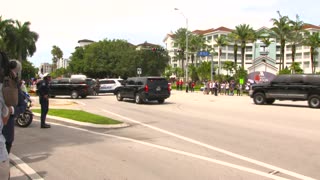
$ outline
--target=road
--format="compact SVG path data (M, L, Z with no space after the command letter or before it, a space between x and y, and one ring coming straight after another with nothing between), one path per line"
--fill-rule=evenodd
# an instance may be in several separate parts
M234 180L243 179L249 180L266 179L320 179L320 134L319 130L320 124L319 109L311 109L307 107L307 102L284 102L276 101L274 105L259 106L254 104L248 96L220 96L204 95L200 93L189 93L173 91L171 96L163 105L152 102L140 105L134 104L133 101L118 102L114 95L108 94L75 100L80 104L77 108L123 121L131 125L125 128L109 129L90 128L78 126L53 124L51 129L39 129L39 122L34 122L31 127L24 129L16 128L16 138L13 153L24 161L42 177L47 180L70 179L142 180L174 180L181 179L185 180L204 179ZM57 100L66 101L62 97Z

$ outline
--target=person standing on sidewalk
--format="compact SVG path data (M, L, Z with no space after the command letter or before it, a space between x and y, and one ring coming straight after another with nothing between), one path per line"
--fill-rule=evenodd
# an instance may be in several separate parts
M14 135L15 135L14 131L15 125L15 117L22 113L26 110L27 105L25 101L25 96L23 95L21 90L18 84L18 75L21 71L22 67L21 63L17 60L10 60L9 63L9 67L10 71L8 76L13 79L15 80L17 88L18 89L17 94L14 95L18 97L18 102L16 105L12 106L9 107L10 111L10 116L8 121L6 125L4 125L2 132L6 140L6 144L7 152L10 153L14 139ZM7 100L4 102L8 103Z
M49 74L45 74L42 81L39 82L39 89L38 87L39 95L39 102L41 106L41 128L50 128L51 126L44 121L46 121L46 117L49 109L49 90L50 92L49 85L50 80L51 82L51 77Z
M0 179L4 179L5 180L9 179L10 167L9 162L9 158L5 142L5 138L2 133L3 125L6 124L9 118L9 114L11 113L9 109L5 104L2 91L3 81L5 72L8 67L9 62L7 56L2 52L0 52Z

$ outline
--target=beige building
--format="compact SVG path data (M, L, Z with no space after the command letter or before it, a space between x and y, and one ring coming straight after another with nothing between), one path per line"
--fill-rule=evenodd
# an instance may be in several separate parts
M275 38L268 48L259 40L252 43L246 43L244 64L249 73L256 71L265 70L268 72L277 74L280 60L280 44ZM215 28L204 30L196 30L191 33L198 34L202 34L207 41L207 44L211 46L218 52L218 47L215 39L220 36L225 36L232 32L232 29L224 27ZM305 73L311 73L310 52L310 47L301 45L297 45L296 49L296 53L295 62L301 63L300 67L304 70ZM181 60L177 59L175 56L174 50L178 48L174 41L174 34L170 33L171 34L167 34L163 41L169 54L171 58L170 63L172 67L182 67ZM238 56L237 57L237 65L240 66L241 64L241 51L240 46L236 55L234 53L234 47L232 43L222 48L222 52L220 58L221 67L225 61L234 61L234 56ZM290 67L292 61L292 57L291 46L288 42L285 48L284 66ZM311 33L320 31L320 26L310 25L312 24L306 24L303 28ZM195 64L197 65L203 61L212 61L212 56L204 57L200 57L196 56ZM213 62L215 66L218 66L218 54L213 57ZM320 71L320 62L316 66L316 72ZM192 63L191 62L190 51L189 53L188 64ZM257 30L258 31L265 29L268 30L265 26ZM319 61L319 56L317 56L315 61ZM225 74L225 72L221 69L220 73ZM262 58L259 56L267 56L267 58Z

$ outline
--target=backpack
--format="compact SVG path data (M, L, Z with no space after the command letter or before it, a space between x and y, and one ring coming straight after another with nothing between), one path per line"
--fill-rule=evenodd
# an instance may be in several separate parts
M16 81L8 76L4 77L4 78L2 90L4 99L7 106L16 106L18 103L18 86Z

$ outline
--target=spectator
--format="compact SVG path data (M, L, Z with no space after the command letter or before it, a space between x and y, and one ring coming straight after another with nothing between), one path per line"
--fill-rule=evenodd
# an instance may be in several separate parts
M17 95L18 97L18 104L15 106L11 106L10 109L10 116L7 124L3 127L2 132L6 140L6 144L7 152L9 153L11 152L11 148L14 140L14 131L15 123L14 121L15 117L24 112L26 108L25 96L23 95L21 90L19 86ZM21 63L17 60L10 60L9 64L10 72L9 77L15 79L19 78L18 77L18 73L20 73L22 68ZM17 83L16 85L18 86L18 83L16 82Z
M5 104L2 91L3 80L5 75L6 74L4 73L9 71L9 61L5 53L1 52L0 53L0 163L0 175L1 179L5 179L5 180L9 179L10 167L9 162L9 158L8 153L6 149L5 138L2 133L3 126L6 124L9 118L10 110Z

